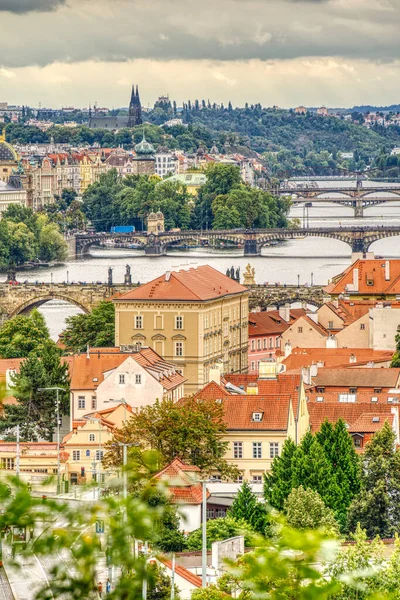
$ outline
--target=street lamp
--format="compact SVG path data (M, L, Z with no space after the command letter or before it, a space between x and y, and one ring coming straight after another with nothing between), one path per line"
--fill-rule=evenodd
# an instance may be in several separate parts
M122 443L122 442L117 444L123 447L123 496L125 500L127 497L127 448L135 444L129 443ZM109 399L104 401L105 403L124 404L124 426L126 426L127 418L127 408L128 402L123 398L119 399L113 399Z
M65 388L57 386L50 386L52 387L38 388L38 391L51 391L56 390L56 406L57 428L57 494L61 492L60 479L60 426L59 403L59 391L65 391Z
M311 286L313 286L313 279L314 275L315 274L311 273Z
M98 423L99 429L99 439L98 460L99 467L98 470L98 499L100 499L101 489L101 464L102 456L101 435L101 424L102 422L100 418L95 417L88 415L89 416L84 416L83 418L88 421L95 421Z
M299 289L300 285L300 274L298 274L297 277L298 281L297 286Z

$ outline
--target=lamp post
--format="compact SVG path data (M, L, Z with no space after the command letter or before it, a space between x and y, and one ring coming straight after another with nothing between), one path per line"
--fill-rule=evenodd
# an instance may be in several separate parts
M123 448L123 496L125 500L127 497L127 448L134 444L119 443ZM127 418L127 401L123 398L119 399L121 400L115 399L110 399L104 401L107 403L124 404L124 426L126 426Z
M315 274L311 273L311 286L313 286L313 279L314 275Z
M65 391L65 388L57 386L50 386L52 387L38 388L38 391L51 391L56 390L56 407L57 429L57 494L61 492L60 479L60 474L61 476L60 469L60 425L59 402L59 391Z
M297 286L299 289L300 285L300 274L298 274L297 277L298 281Z
M84 419L88 421L95 421L98 423L99 429L99 438L98 459L98 466L99 464L98 473L98 482L97 480L98 488L98 499L100 499L101 491L101 464L102 456L101 435L101 419L88 415L90 416L84 416Z
M202 486L202 588L206 588L207 584L207 532L206 528L207 522L207 489L206 484L209 482L206 480L201 480Z

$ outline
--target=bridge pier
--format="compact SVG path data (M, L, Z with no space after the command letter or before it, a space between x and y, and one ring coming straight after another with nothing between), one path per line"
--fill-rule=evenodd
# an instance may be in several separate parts
M256 239L248 239L250 240L245 240L244 245L244 256L252 256L259 255L261 254L261 250L258 244Z
M152 245L147 245L144 247L145 253L145 255L150 256L161 256L166 255L166 246L159 244L156 244Z
M357 199L354 205L354 210L355 218L363 218L364 214L364 208L362 199Z
M368 250L368 247L366 243L364 238L354 238L352 244L352 255L355 254L366 254Z

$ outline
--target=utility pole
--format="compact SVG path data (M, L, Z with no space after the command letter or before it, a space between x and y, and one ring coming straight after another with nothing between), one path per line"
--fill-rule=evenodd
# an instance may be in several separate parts
M207 508L206 510L207 502L207 489L206 485L207 481L203 479L202 484L202 588L206 588L207 584L207 532L206 528L207 520Z

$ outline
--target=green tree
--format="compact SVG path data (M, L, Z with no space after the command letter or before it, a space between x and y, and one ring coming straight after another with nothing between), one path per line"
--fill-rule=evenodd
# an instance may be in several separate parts
M3 358L22 358L26 357L33 351L39 351L49 339L49 332L44 318L38 310L34 308L29 315L19 315L5 322L0 329L0 356Z
M234 165L221 163L213 163L206 168L205 174L207 178L207 182L200 188L195 202L195 206L192 218L192 228L197 229L208 228L212 226L213 220L212 204L214 199L218 196L228 194L231 190L240 186L241 182L240 171L238 167Z
M159 401L152 405L140 407L131 417L124 428L115 433L116 441L122 441L140 443L141 448L149 448L158 452L159 456L159 468L162 468L178 456L183 462L199 467L204 474L208 474L216 470L224 477L235 477L239 474L237 468L229 465L225 459L227 444L222 438L226 431L223 406L209 400L202 400L192 397L178 403L166 399ZM120 460L119 454L114 457L117 464Z
M119 204L116 200L123 187L122 181L118 176L116 169L112 169L107 173L100 176L99 181L89 186L83 195L83 211L87 217L93 224L97 231L108 231L112 226L121 224L121 212Z
M318 493L310 489L304 489L302 485L297 488L293 488L287 499L286 498L284 509L288 525L296 529L313 529L322 528L326 530L329 535L338 535L339 532L337 523L333 511L326 506Z
M91 313L74 315L66 319L66 327L63 333L63 339L65 346L67 352L75 353L86 350L87 346L92 347L113 347L115 342L115 309L113 303L109 301L103 301L93 309Z
M246 521L242 520L238 520L229 515L225 516L227 517L208 520L206 529L207 535L207 548L210 549L213 542L227 539L236 536L251 532L251 529ZM187 548L191 551L201 550L202 546L202 528L192 531L187 538ZM246 540L249 541L248 534Z
M155 490L151 489L150 493L145 496L147 503L152 507L161 507L162 511L160 517L155 524L154 545L162 551L167 553L176 552L180 552L186 548L186 541L185 537L180 529L180 522L176 507L170 501L165 494L158 489Z
M148 570L149 585L147 591L147 600L170 600L171 596L171 580L164 571L163 568L155 563L149 565ZM176 600L180 600L179 591L175 584L174 597Z
M265 475L264 488L264 495L267 502L273 507L280 511L284 510L284 504L286 499L289 495L293 487L292 482L293 458L296 451L296 445L290 437L284 444L280 456L275 457L271 467L271 472Z
M399 528L400 524L400 452L396 446L396 435L387 420L382 429L376 433L372 439L366 446L362 459L362 488L360 493L353 501L349 509L348 522L350 530L355 531L358 522L370 538L376 535L383 537L392 537Z
M64 260L67 256L67 246L63 237L60 233L57 226L51 222L43 226L40 232L39 239L39 259L43 261Z
M34 234L29 229L25 223L10 221L3 219L0 225L1 230L0 237L3 241L5 249L5 261L4 266L11 266L13 267L21 265L32 259L36 258L37 247L36 247Z
M19 373L14 376L12 391L17 400L17 404L5 404L4 412L0 420L0 430L7 436L12 438L15 434L15 426L20 425L20 435L22 441L37 441L41 439L52 440L56 424L55 390L41 391L42 388L57 386L66 390L59 393L59 412L60 416L69 412L69 374L67 364L62 360L59 348L51 341L47 341L44 345L39 354L31 353L29 357L22 362Z
M229 511L229 515L233 517L236 520L244 520L251 528L251 529L260 533L265 533L268 522L267 515L267 511L265 505L259 502L256 496L252 491L248 482L244 482L239 490Z

